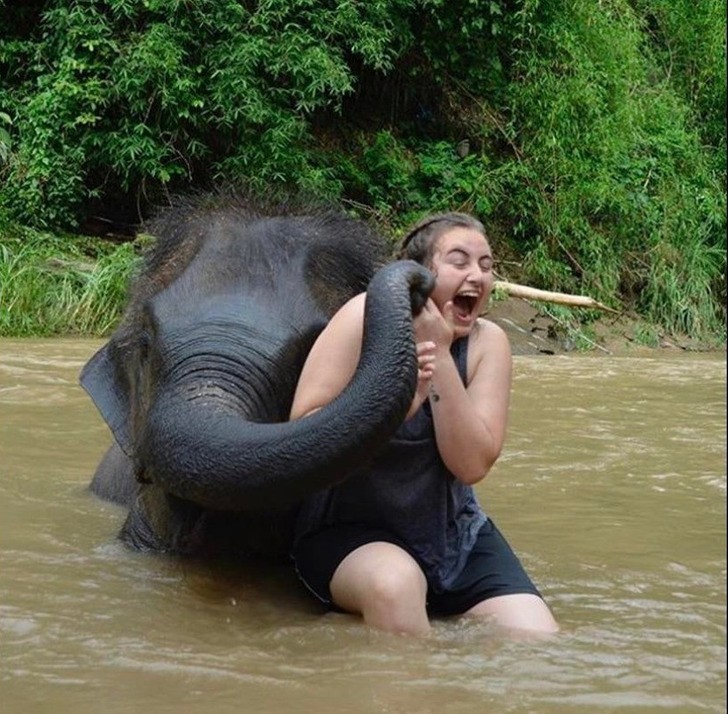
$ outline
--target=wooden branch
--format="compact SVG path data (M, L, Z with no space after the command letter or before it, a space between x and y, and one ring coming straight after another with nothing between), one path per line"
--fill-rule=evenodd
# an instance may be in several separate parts
M503 291L512 297L519 297L528 300L547 302L575 307L579 307L597 309L619 315L619 311L613 309L603 304L588 296L576 295L542 290L514 283L498 280L494 281L494 289Z

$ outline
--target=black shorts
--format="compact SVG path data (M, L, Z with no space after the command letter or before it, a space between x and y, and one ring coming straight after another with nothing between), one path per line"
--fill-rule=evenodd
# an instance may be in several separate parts
M527 593L542 597L525 571L519 560L491 519L488 519L479 532L477 540L462 572L445 592L437 592L428 583L427 604L428 614L438 616L458 615L464 613L482 601L502 595ZM386 530L369 527L363 524L340 524L306 536L295 547L292 554L298 576L307 588L322 602L333 609L338 609L332 601L329 585L338 566L355 549L371 542L388 542L405 549L422 566L417 557L406 545Z

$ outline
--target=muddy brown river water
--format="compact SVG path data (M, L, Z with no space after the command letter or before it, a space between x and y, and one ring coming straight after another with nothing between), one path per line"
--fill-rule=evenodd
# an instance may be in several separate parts
M101 343L90 340L0 340L0 711L4 714L84 712L207 713L370 712L439 714L725 712L726 706L726 368L724 355L516 357L509 437L502 458L478 491L481 502L508 537L555 611L564 631L547 640L517 641L500 635L486 622L439 620L428 638L403 638L370 631L350 616L321 613L286 568L187 563L127 551L114 540L124 512L91 496L85 487L111 437L77 382L79 369Z

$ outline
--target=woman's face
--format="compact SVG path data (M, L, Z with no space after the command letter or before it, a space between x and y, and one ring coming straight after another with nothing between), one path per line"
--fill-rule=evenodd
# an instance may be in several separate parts
M441 312L448 301L453 302L454 334L455 339L469 334L491 292L493 285L493 256L487 239L475 229L463 227L454 227L443 234L437 239L433 255L431 268L436 277L436 285L431 297Z

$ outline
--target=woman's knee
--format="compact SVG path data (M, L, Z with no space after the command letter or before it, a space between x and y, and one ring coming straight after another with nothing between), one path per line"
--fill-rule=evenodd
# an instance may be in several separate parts
M424 574L416 562L407 552L395 545L383 542L378 542L365 545L350 554L340 565L331 581L330 588L335 602L345 609L361 613L369 623L385 629L401 631L422 631L427 627L426 604L427 583Z
M492 617L498 625L509 630L526 632L536 634L552 634L558 632L559 626L545 602L537 595L523 593L498 596L479 603L466 613L467 615Z
M426 607L427 584L424 575L415 562L402 561L373 573L369 587L362 597L362 613L367 624L387 631L408 634L426 634L430 628Z
M371 579L369 591L371 598L387 606L393 606L399 603L407 602L411 604L416 603L424 605L426 601L427 585L425 577L421 570L415 561L402 559L392 563L371 573Z

